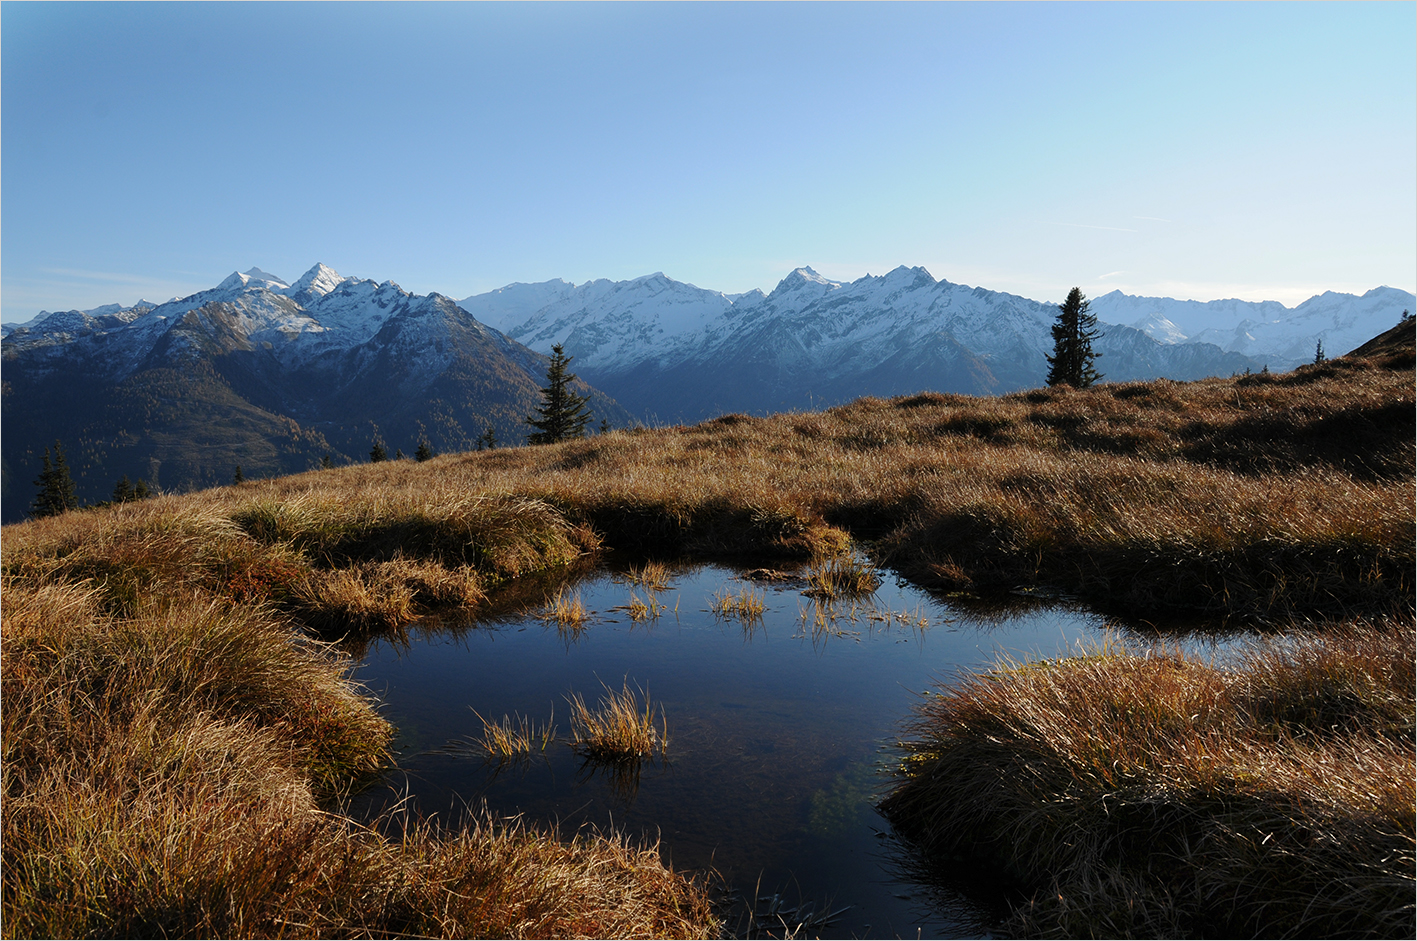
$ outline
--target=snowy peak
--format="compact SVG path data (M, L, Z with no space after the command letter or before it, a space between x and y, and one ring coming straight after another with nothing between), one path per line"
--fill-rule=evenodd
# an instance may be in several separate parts
M824 277L809 266L804 266L795 269L780 281L773 293L786 290L793 290L806 285L817 285L832 289L841 287L842 283Z
M287 283L283 279L264 271L258 267L253 267L244 273L249 280L248 283L255 281L263 282L280 287L288 287Z
M317 263L296 281L289 289L287 293L291 296L304 293L314 296L323 296L334 290L345 280L335 271L322 263Z

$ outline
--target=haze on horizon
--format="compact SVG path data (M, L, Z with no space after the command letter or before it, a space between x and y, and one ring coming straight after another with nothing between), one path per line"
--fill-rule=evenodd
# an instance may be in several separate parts
M0 201L0 317L23 322L38 312L186 296L254 265L290 280L314 265L460 298L518 281L628 279L655 272L728 294L772 286L800 264L840 281L921 264L938 278L1057 301L1070 287L1182 298L1300 301L1320 292L1417 287L1417 6L1406 4L397 4L8 4L0 5Z

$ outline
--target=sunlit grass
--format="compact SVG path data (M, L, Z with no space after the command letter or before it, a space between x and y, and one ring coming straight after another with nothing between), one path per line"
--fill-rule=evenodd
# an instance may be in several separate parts
M1032 903L1018 911L1012 932L1033 935L1383 937L1411 936L1413 922L1414 858L1414 627L1408 623L1359 624L1238 654L1221 663L1173 652L1132 652L1116 643L1080 656L1030 663L1003 661L991 672L966 676L923 701L911 726L896 787L882 806L901 832L934 852L984 852L1040 890Z
M584 627L590 616L578 592L572 592L563 586L542 610L538 616L544 622L555 623L558 627L578 631Z
M653 706L647 692L641 692L643 703L626 682L619 693L606 686L604 695L596 708L588 707L580 693L567 696L571 709L572 743L577 750L593 758L603 760L621 760L653 756L656 751L663 755L668 743L667 722L662 708ZM659 714L659 728L655 723L656 710Z
M725 587L716 591L710 600L710 609L716 616L726 619L732 618L747 622L760 620L766 608L762 592L753 588L742 588L736 591Z
M670 573L668 567L662 563L654 562L648 562L637 568L631 568L626 575L626 580L632 584L639 585L648 593L655 593L667 590L670 586Z
M551 719L544 725L535 725L529 717L504 715L500 721L494 722L485 718L473 710L483 725L482 735L471 741L473 745L483 751L490 759L505 760L528 756L534 752L545 752L548 746L555 738L554 711Z
M881 584L880 578L872 568L851 557L835 557L817 562L807 572L806 579L809 585L807 593L830 599L841 597L857 598L872 594Z

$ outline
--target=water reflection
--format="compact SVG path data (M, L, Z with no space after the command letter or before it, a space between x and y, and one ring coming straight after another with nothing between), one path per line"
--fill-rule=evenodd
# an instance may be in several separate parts
M384 699L386 713L400 730L400 765L422 812L461 815L481 801L494 813L572 830L586 824L658 838L667 860L680 869L715 869L738 895L741 934L783 933L794 925L838 936L980 936L998 918L997 888L919 868L873 807L887 781L880 771L917 695L958 671L986 668L1002 653L1055 655L1104 638L1109 623L1078 610L1043 606L1025 597L1004 616L941 603L900 582L826 598L801 574L760 569L741 578L722 568L641 568L515 587L517 604L502 601L473 624L422 624L396 641L374 641L358 676ZM565 734L516 760L495 760L485 742L489 716L516 732L525 716L533 729L575 695L600 696L603 677L623 677L625 685L653 691L670 739L668 750L631 761L595 760L575 751ZM362 795L360 811L373 816L401 796L393 790ZM574 630L547 616L559 601L583 608Z

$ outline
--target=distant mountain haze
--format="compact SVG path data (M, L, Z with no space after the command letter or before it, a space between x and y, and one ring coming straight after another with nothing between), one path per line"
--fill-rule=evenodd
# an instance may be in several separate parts
M238 463L247 477L306 470L329 454L335 463L367 460L374 436L409 455L425 437L437 452L471 449L490 426L502 444L523 443L553 344L562 343L590 401L593 425L698 421L727 412L766 413L831 406L864 395L889 396L928 390L992 395L1043 385L1056 305L939 280L918 266L842 283L802 266L789 273L770 293L723 294L656 274L627 281L518 283L458 301L435 293L414 296L393 283L346 277L319 263L293 282L257 268L234 273L214 288L180 299L40 314L26 324L3 326L3 519L11 522L26 513L44 448L61 439L83 501L105 500L121 475L173 490L229 483ZM1382 332L1414 305L1412 294L1381 286L1363 295L1324 293L1290 310L1277 302L1199 302L1109 294L1091 300L1104 334L1095 345L1104 381L1158 378L1192 379L1268 368L1279 371L1312 360L1318 341L1335 357Z

